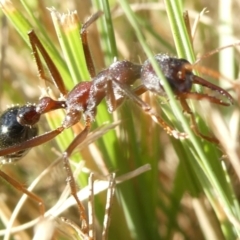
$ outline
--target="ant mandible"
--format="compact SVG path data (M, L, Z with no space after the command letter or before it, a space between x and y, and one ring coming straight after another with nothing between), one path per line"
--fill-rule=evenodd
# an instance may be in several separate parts
M25 105L21 107L17 107L17 113L14 115L18 124L24 128L28 128L32 129L40 119L41 115L57 109L66 109L66 115L60 127L44 134L37 136L37 131L17 142L13 141L6 145L2 145L0 151L1 163L5 163L16 160L17 158L13 159L13 154L18 155L26 150L47 142L54 138L67 128L69 128L78 122L83 115L85 122L85 127L81 133L73 140L63 154L63 161L67 174L67 178L71 189L71 193L76 200L80 213L81 218L84 222L86 218L83 207L77 196L77 191L75 181L70 166L68 158L76 147L85 139L96 116L98 105L105 97L109 112L113 112L120 105L123 100L127 98L133 101L141 107L141 109L151 116L153 120L160 124L167 133L177 138L186 138L187 134L176 131L151 109L151 107L137 96L148 90L160 95L164 95L164 89L149 60L146 60L142 65L133 63L129 61L116 61L107 68L96 75L88 45L86 28L100 16L96 14L86 22L81 31L81 37L83 41L84 51L88 68L92 78L91 81L78 83L72 90L68 92L65 87L61 75L33 30L28 33L30 42L37 65L40 78L44 79L45 77L39 54L40 52L48 68L54 82L65 99L61 101L56 101L49 97L44 97L39 100L38 104L34 105ZM205 99L216 104L226 106L231 105L217 98L200 93L191 92L192 84L199 84L219 93L227 98L232 103L233 99L229 93L223 89L193 74L191 65L187 60L170 57L164 54L156 54L155 59L163 72L173 91L185 111L190 114L194 132L202 138L211 142L218 143L218 141L215 137L205 136L198 130L194 116L187 103L186 99ZM36 201L42 206L41 211L43 214L43 201L25 189L18 187L21 186L0 170L0 176L9 182L16 188L20 190ZM142 81L142 86L132 90L131 86L139 77ZM4 113L12 111L11 108ZM3 130L1 134L6 134Z

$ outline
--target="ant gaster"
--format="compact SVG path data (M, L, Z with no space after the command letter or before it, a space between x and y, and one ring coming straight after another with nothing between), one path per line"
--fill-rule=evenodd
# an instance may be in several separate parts
M133 101L152 117L152 119L162 126L167 133L177 138L186 138L187 134L176 131L151 109L149 105L139 98L139 95L148 90L160 95L164 95L164 89L152 66L148 60L143 63L143 65L135 64L129 61L116 61L107 68L96 75L93 63L88 46L86 28L100 15L94 14L83 27L81 33L87 65L92 78L91 81L78 83L69 93L65 87L61 75L33 30L28 33L30 42L37 65L40 78L44 79L45 77L39 54L40 52L48 68L54 82L65 99L62 101L56 101L49 97L42 97L36 105L30 105L30 111L26 110L27 105L18 108L18 112L15 116L19 124L25 127L35 127L41 115L48 112L58 109L66 109L66 115L60 127L56 129L38 136L27 138L21 142L13 142L0 149L0 156L7 156L42 144L54 138L58 135L65 129L74 125L83 117L85 121L85 127L81 133L73 140L63 154L63 161L67 174L67 178L70 185L72 195L76 200L82 220L85 221L86 218L83 207L77 196L77 191L75 181L70 166L68 158L76 147L85 139L91 127L91 123L95 118L98 105L105 97L109 112L113 112L120 104L123 100L127 98ZM190 63L183 59L173 58L163 54L159 54L154 57L163 72L173 91L185 111L190 114L192 122L192 127L195 133L204 139L218 144L217 138L203 135L198 129L194 116L185 99L206 99L213 103L226 106L231 105L217 98L200 93L190 92L193 84L199 84L218 92L228 98L232 104L233 99L229 93L221 88L193 74ZM43 206L42 200L25 189L19 189L23 192ZM18 189L18 185L4 173L0 170L0 175ZM132 90L131 86L139 77L142 81L142 86ZM3 158L2 164L6 162L6 157ZM44 211L42 206L41 212Z

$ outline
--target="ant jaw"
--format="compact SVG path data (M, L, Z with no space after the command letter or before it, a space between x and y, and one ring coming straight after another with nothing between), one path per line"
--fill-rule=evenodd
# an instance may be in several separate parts
M217 92L228 99L230 103L230 104L225 103L221 100L219 99L218 98L219 102L214 102L218 104L227 106L232 105L234 104L234 100L232 96L225 90L220 87L216 86L216 85L209 82L198 76L194 75L193 74L192 83L194 84L198 84L205 87ZM211 97L206 95L208 99L208 97ZM215 99L217 99L216 97Z

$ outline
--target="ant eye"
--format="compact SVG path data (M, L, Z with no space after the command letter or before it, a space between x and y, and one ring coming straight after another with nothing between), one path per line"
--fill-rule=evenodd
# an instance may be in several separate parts
M183 80L184 82L185 78L185 72L181 71L178 71L177 76L179 80Z

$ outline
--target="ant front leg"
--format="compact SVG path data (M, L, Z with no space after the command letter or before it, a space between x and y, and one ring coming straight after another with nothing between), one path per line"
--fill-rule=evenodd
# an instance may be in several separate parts
M224 106L228 106L231 104L222 101L222 100L215 97L214 96L210 96L204 93L192 92L188 92L179 94L177 94L181 96L181 98L197 100L206 100L212 103Z
M201 133L198 128L197 125L194 115L191 110L187 103L185 98L181 95L179 96L178 97L178 98L185 112L189 114L191 119L191 127L195 134L208 141L214 143L218 144L220 142L214 137L206 136Z

